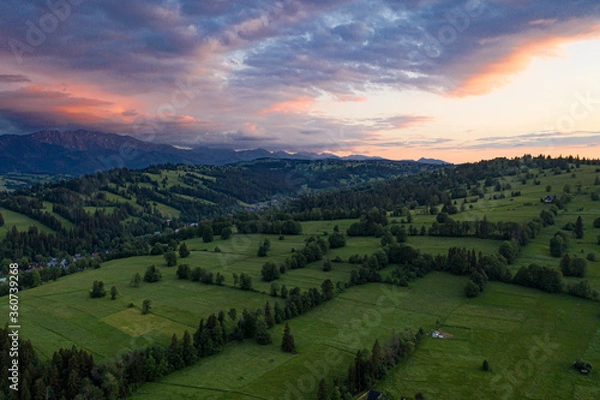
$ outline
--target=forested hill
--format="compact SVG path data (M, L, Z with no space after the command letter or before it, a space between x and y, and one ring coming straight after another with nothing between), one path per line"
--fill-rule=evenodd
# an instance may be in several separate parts
M511 159L503 158L442 168L414 176L391 179L384 182L373 182L358 187L346 188L319 194L308 194L288 204L286 211L294 215L296 219L314 219L314 214L326 212L329 219L344 218L345 212L353 210L367 210L373 207L381 208L390 211L401 207L414 208L420 205L443 206L449 207L453 205L453 200L469 196L482 197L490 190L499 191L497 187L499 177L516 176L525 181L532 180L538 185L540 181L529 170L538 169L547 170L551 173L557 174L568 172L570 168L585 164L599 165L599 160L589 160L572 157L551 158L542 156L534 157L527 155L523 157Z
M370 181L386 179L439 169L440 166L413 162L317 160L278 160L265 159L228 166L200 166L167 164L139 170L120 168L55 183L40 184L10 193L0 193L0 213L4 213L4 227L0 227L0 238L5 238L0 247L0 256L15 259L25 256L29 257L54 255L61 251L72 254L114 249L141 236L200 222L206 219L244 210L254 211L281 203L284 199L298 197L307 192L315 192L358 185ZM13 228L15 221L20 221L21 225Z

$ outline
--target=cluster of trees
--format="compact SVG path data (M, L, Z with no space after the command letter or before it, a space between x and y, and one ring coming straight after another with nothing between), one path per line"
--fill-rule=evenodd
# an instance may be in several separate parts
M586 276L587 268L587 261L583 258L576 257L570 258L569 254L565 254L561 260L560 265L560 269L563 275L563 276L582 277Z
M264 264L261 269L261 276L263 281L270 282L274 280L279 279L280 275L280 269L274 262L270 261Z
M562 257L567 251L569 247L570 243L569 235L566 233L561 231L557 231L550 241L549 245L550 253L553 257Z
M258 219L245 220L241 218L237 220L236 225L238 233L247 234L255 234L260 233L264 234L291 235L300 235L302 232L302 227L300 222L291 220L281 221L278 220L274 221L269 221ZM240 217L248 214L241 214Z
M215 274L209 270L204 268L198 267L192 268L187 264L180 264L177 269L176 276L178 279L189 280L196 282L201 282L207 284L215 284L219 286L223 286L225 282L225 276L219 272Z
M186 331L181 339L173 335L170 345L166 348L160 345L135 350L124 355L96 364L92 355L83 350L71 349L60 349L47 361L42 361L37 358L30 342L19 339L19 369L20 373L19 390L19 398L83 398L93 400L123 398L128 396L139 388L143 383L156 380L174 371L195 363L199 358L219 352L228 341L254 338L261 344L272 342L272 338L268 330L276 324L282 323L334 297L333 286L330 281L324 281L320 291L313 287L304 293L297 287L291 291L284 308L277 301L274 308L267 302L264 308L254 311L244 310L238 319L235 309L229 309L228 316L234 324L234 328L228 331L225 321L227 315L222 311L217 315L212 314L205 322L201 319L198 330L192 336ZM9 398L12 391L9 387L9 368L11 364L9 353L12 344L9 340L9 330L0 327L0 352L1 376L0 389L2 395ZM295 352L295 343L287 323L282 340L282 351ZM151 302L148 298L143 304L143 313L150 312ZM94 287L99 288L104 286L95 281Z
M339 232L339 227L336 225L334 229L333 233L328 236L329 248L333 249L345 247L346 245L346 238L344 234Z
M257 256L260 257L266 257L269 250L270 250L271 246L270 240L267 238L265 238L260 244L257 252Z
M563 291L563 281L561 272L555 269L535 264L531 264L526 267L521 267L515 275L512 282L518 285L528 287L535 288L550 293L559 293Z
M102 281L94 281L93 284L92 289L90 293L90 297L95 298L100 298L105 296L106 295L106 291L104 287L104 282Z
M323 378L319 383L317 400L340 400L352 397L367 390L386 377L389 370L410 356L416 347L425 336L425 333L421 327L417 332L407 327L399 334L395 330L382 346L377 339L372 346L370 353L367 349L358 351L347 370L346 378L341 381L336 378L330 384ZM384 393L382 399L394 399L399 397ZM420 392L414 399L424 399Z
M387 213L386 209L374 207L360 216L360 222L354 223L348 228L347 233L348 236L370 236L381 237L384 232L384 227L388 225Z
M162 275L160 271L155 265L152 265L148 267L147 268L144 275L143 280L150 283L157 282L162 279Z
M242 290L248 291L252 290L252 276L246 273L242 273L238 276L237 272L232 274L234 282L233 285L237 287L239 283L239 288Z

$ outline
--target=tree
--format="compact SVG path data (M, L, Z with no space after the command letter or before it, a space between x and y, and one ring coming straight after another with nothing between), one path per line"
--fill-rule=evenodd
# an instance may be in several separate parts
M181 264L180 266L179 264L177 271L176 270L176 275L178 279L189 279L191 274L191 270L188 264Z
M279 279L280 275L279 267L273 262L269 261L262 266L261 272L262 280L268 282L275 281L273 280Z
M295 346L294 336L291 333L289 326L290 325L286 323L284 330L282 341L282 346L281 344L282 351L294 353L296 351Z
M146 271L144 277L144 281L152 283L153 282L158 282L162 277L160 271L156 266L152 265L146 269Z
M0 227L4 226L5 222L4 218L1 212L0 215Z
M40 274L40 272L36 269L30 273L31 278L30 287L32 288L40 286L42 282Z
M331 260L330 260L327 258L325 258L323 262L322 268L322 272L323 271L327 272L332 270L332 265Z
M567 250L569 245L568 240L565 235L561 232L557 232L554 236L550 241L550 254L554 257L560 257L564 255Z
M185 258L189 256L190 255L190 251L189 251L187 246L185 242L179 246L179 255L181 258Z
M140 274L138 273L136 273L132 278L132 279L130 282L130 286L133 287L139 287L142 279Z
M593 222L593 227L596 228L600 228L600 217L596 218Z
M111 296L111 300L115 300L118 294L118 290L117 290L116 286L112 286L110 292Z
M500 247L498 251L500 255L501 255L506 259L509 264L511 264L515 261L519 254L520 250L518 244L512 241L504 241Z
M473 280L469 280L464 289L466 297L472 298L477 297L480 293L481 292L480 288Z
M317 395L317 400L329 400L329 396L328 394L327 387L325 379L321 379L319 383L319 385Z
M214 236L213 231L211 226L207 225L204 226L203 235L203 242L206 243L212 242L214 240Z
M95 281L94 280L92 289L90 293L90 297L94 298L98 298L103 297L106 295L106 290L105 290L103 281Z
M269 329L273 327L275 323L275 319L269 302L267 301L265 305L264 312L265 323L266 323Z
M346 238L344 234L340 233L339 232L339 227L337 232L334 227L334 232L328 237L329 247L332 249L340 248L346 246ZM337 229L337 224L336 227Z
M489 371L490 369L489 364L487 360L488 359L485 359L482 364L482 367L483 371Z
M219 271L216 276L215 281L216 285L221 286L223 286L225 281L225 277Z
M222 229L220 235L222 240L226 240L230 238L232 234L232 230L230 227L226 227Z
M282 285L280 293L282 299L287 299L288 297L288 290L286 286L287 285Z
M322 282L321 286L322 292L322 296L325 301L332 299L334 294L334 286L331 280L327 279Z
M165 255L163 256L166 262L167 266L167 267L171 267L177 265L177 259L176 255L174 251L169 251L163 254Z
M258 257L266 257L267 255L267 253L270 249L271 244L269 239L264 239L264 240L260 245L257 254Z
M243 290L251 290L252 288L252 279L250 275L243 272L240 276L240 289Z
M582 218L583 217L579 216L578 217L575 224L574 232L577 239L579 239L583 238L584 234L584 228Z
M181 349L184 365L188 366L194 363L197 359L197 350L193 347L191 336L187 330L186 330L183 337L182 347Z
M279 286L276 282L272 282L270 288L270 295L273 297L277 297L278 293L280 287Z
M382 237L380 241L381 248L382 247L384 247L389 244L393 244L395 240L395 239L391 232L390 231L386 231L384 235Z
M144 315L149 313L151 309L151 301L150 299L146 299L143 301L142 308L142 314L144 314Z
M265 317L259 315L256 322L256 339L258 344L265 345L272 343L272 337L270 333L267 328L267 325L265 321Z

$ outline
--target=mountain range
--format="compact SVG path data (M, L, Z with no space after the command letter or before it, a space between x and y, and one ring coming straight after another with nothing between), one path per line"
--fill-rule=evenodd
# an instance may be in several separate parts
M165 144L150 143L128 136L83 130L68 131L45 130L26 135L0 135L0 173L35 173L80 175L120 167L138 169L157 164L178 163L202 165L222 165L264 158L308 160L326 159L347 160L384 160L379 157L371 157L360 155L341 157L328 153L317 154L308 152L290 153L283 151L272 152L264 149L236 150L229 148L219 148L199 147L188 149ZM418 162L430 164L446 164L445 161L421 158Z

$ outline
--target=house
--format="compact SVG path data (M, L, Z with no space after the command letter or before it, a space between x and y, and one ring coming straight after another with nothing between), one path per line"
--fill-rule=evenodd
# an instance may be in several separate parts
M370 391L366 393L359 398L359 400L376 400L381 398L382 397L382 393L372 390L370 390Z
M543 203L552 203L556 197L557 196L550 195L545 197L544 197L543 201L545 202Z
M366 399L367 400L376 400L382 397L382 393L372 390L370 390Z

